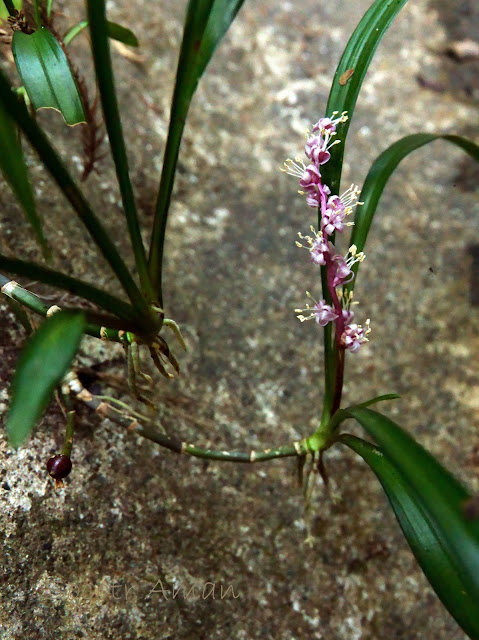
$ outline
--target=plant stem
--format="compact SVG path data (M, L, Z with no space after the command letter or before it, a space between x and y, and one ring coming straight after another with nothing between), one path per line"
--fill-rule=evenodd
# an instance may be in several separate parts
M104 0L87 0L88 17L96 75L103 109L104 118L116 171L129 233L142 288L152 303L156 298L149 276L146 255L140 231L134 195L129 173L128 162L119 111L116 96L107 29Z
M13 4L12 0L3 0L5 6L10 16L14 17L16 13L16 10Z
M70 457L71 455L73 440L75 421L75 411L70 410L67 414L66 427L62 455L68 456Z
M310 452L305 440L271 449L247 452L219 450L199 447L182 441L176 437L166 435L153 426L141 425L136 418L116 413L109 405L85 389L75 373L71 371L65 378L65 382L70 388L73 394L100 415L125 427L134 434L140 435L166 448L179 454L185 454L195 457L212 460L242 463L251 463L265 461L284 457L303 456Z
M42 26L42 22L40 12L40 8L39 3L40 5L40 0L33 0L34 17L35 21L36 28L38 29Z
M333 402L332 409L332 414L333 416L340 407L342 395L343 383L344 375L345 353L345 349L338 347L336 344L334 349L336 361L335 382Z
M156 327L156 319L147 302L139 290L126 265L102 224L79 189L56 151L50 143L44 133L29 115L27 109L16 97L12 91L11 85L4 74L0 69L0 100L2 105L26 136L59 187L67 198L119 280L137 312L137 318L147 331L153 331Z

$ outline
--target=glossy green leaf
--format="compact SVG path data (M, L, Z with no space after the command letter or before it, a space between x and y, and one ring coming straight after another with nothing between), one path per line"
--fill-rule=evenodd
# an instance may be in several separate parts
M142 289L152 302L156 302L152 285L149 277L146 253L140 230L137 209L129 171L128 160L115 88L106 18L106 0L87 0L87 15L89 22L92 47L96 76L108 138L114 162L129 234Z
M6 422L6 428L10 445L16 448L28 437L48 405L54 390L66 373L77 351L85 324L84 315L58 312L46 320L31 338L20 356L11 387L11 403Z
M11 188L24 211L27 219L31 225L45 258L49 259L50 253L43 233L41 220L37 212L32 188L30 183L17 128L12 120L0 105L0 170L4 178Z
M0 19L5 20L9 17L9 13L3 1L4 0L0 0ZM22 0L13 0L12 4L15 9L20 10L22 7Z
M350 244L355 244L359 251L363 250L382 193L391 175L399 164L409 153L435 140L445 140L461 148L473 158L479 162L479 146L468 139L455 135L441 135L421 133L406 136L395 143L379 155L371 167L363 186L359 200L365 204L356 208L354 224ZM351 283L344 288L348 290L354 290L354 278ZM356 274L360 263L356 263L352 269Z
M129 29L111 21L107 21L107 33L110 38L121 42L126 45L134 47L138 47L139 43L137 38L133 32ZM83 20L70 28L63 38L64 44L67 45L85 29L88 25L88 20Z
M230 26L242 5L244 0L189 0L176 77L176 81L171 110L170 122L161 178L158 195L149 256L150 274L161 300L161 275L164 239L168 213L181 140L190 104L199 80L219 43Z
M331 159L321 169L323 183L329 186L333 194L339 194L346 137L350 126L359 92L375 51L387 29L407 0L375 0L362 18L348 41L334 76L325 115L329 116L335 111L348 111L348 121L338 125L336 139L341 143L331 147ZM333 343L332 324L328 323L324 328L324 342L325 364L324 368L325 382L323 409L323 419L327 421L332 410L334 393L335 379L332 373L335 369L336 353ZM326 267L321 267L321 276L323 296L328 304L332 303L327 286ZM344 83L345 73L350 77ZM322 225L319 218L318 229ZM322 213L318 209L318 218ZM334 235L330 238L334 243Z
M85 121L84 111L77 87L66 56L59 43L48 29L42 27L29 36L21 31L15 31L12 39L12 50L17 68L23 84L35 109L46 108L52 108L60 112L68 125L74 125Z
M134 321L136 317L132 307L120 299L82 280L77 279L55 270L45 267L36 263L6 256L0 253L0 268L9 273L29 278L33 280L38 281L62 290L65 290L76 296L81 297L92 302L102 309L106 310L120 318L130 321Z
M447 550L448 542L443 533L424 508L416 493L405 481L399 472L381 450L368 442L344 433L339 439L362 457L374 472L382 485L413 553L434 590L445 606L465 632L472 638L479 639L479 599L466 589L453 559Z
M374 54L382 38L390 25L407 0L376 0L364 15L349 40L336 70L329 96L325 115L330 116L333 111L343 112L347 110L349 118L346 123L338 125L336 138L342 142L333 147L330 161L321 168L324 181L331 189L333 193L339 193L345 142L349 127L353 116L356 103L363 81ZM340 83L340 78L351 69L355 71L344 85Z
M479 521L467 521L462 508L470 495L460 483L429 453L398 425L388 418L370 409L364 408L352 407L345 410L343 414L353 416L375 440L405 481L416 493L423 507L439 531L468 594L479 601Z
M109 37L131 47L138 47L139 43L137 38L135 34L129 29L111 21L107 21L107 32Z

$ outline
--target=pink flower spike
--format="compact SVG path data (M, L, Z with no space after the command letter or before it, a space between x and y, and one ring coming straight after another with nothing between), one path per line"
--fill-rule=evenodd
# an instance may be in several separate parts
M299 314L298 319L302 322L313 319L322 327L326 326L330 321L334 321L338 316L330 305L327 304L325 300L321 300L318 302L314 300L309 292L306 292L307 297L314 301L314 306L312 307L307 303L305 309L296 309L295 312ZM302 313L310 313L306 317Z

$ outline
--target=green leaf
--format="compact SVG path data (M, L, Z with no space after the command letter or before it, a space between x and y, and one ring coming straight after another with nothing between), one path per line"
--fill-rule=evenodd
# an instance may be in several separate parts
M447 550L448 542L443 533L424 508L418 496L380 449L361 439L344 433L339 439L362 457L374 472L382 485L413 553L434 590L444 605L462 628L472 638L479 638L479 599L466 589L453 559Z
M1 150L0 157L0 170L4 178L11 188L24 211L27 219L31 225L46 260L51 256L43 233L41 220L36 210L34 197L23 155L17 128L0 104L0 146Z
M335 137L340 143L332 147L330 160L322 166L322 175L323 183L329 186L333 194L339 194L346 137L348 132L361 86L375 51L386 31L407 0L376 0L362 18L348 41L335 73L328 100L325 116L331 116L332 112L348 111L348 121L337 126L337 133ZM324 365L325 385L322 420L327 421L331 413L333 403L335 379L331 372L335 371L337 354L332 335L332 326L330 322L324 329L325 367ZM323 265L321 272L323 295L326 302L332 303L327 286L327 276L326 269ZM319 209L318 229L321 225L321 213ZM350 77L344 82L345 74ZM331 239L334 244L334 233Z
M467 521L462 508L470 495L458 481L429 453L398 425L388 418L370 409L352 407L343 411L345 414L354 417L377 442L385 454L398 471L404 480L416 493L423 507L441 534L453 562L460 575L468 594L479 601L479 521Z
M406 136L396 142L377 157L367 176L359 200L365 204L356 208L354 224L350 244L355 244L359 251L363 250L382 193L391 175L402 160L411 152L435 140L445 140L461 148L473 158L479 162L479 146L468 139L455 135L443 135L420 133ZM354 289L354 279L344 288L349 291ZM357 274L359 263L353 266L353 271Z
M15 31L12 40L12 49L17 69L31 101L35 109L46 108L53 108L62 114L67 124L71 126L86 121L81 99L71 70L66 56L59 43L48 29L42 27L30 35L26 34L20 31Z
M151 332L157 321L150 307L139 289L122 257L119 253L109 234L77 185L59 155L35 120L31 118L24 104L18 101L7 78L0 67L0 103L8 114L21 130L39 155L40 159L71 205L74 210L116 275L138 313L138 322L147 332Z
M385 401L389 400L398 399L401 397L399 394L393 393L389 393L391 394L386 394L378 396L364 402L360 403L354 406L365 408L374 404Z
M376 0L362 18L349 40L344 51L335 73L328 100L326 115L330 116L333 111L347 111L349 118L346 123L338 125L336 139L342 142L332 148L330 161L322 167L323 180L331 189L333 194L339 193L345 142L349 127L353 116L356 103L363 81L377 47L388 28L407 0ZM345 84L340 84L341 77L349 70L355 71Z
M5 20L7 20L9 16L9 13L3 1L4 0L0 0L0 19ZM22 0L13 0L13 7L18 10L21 10L22 6Z
M137 38L135 34L129 29L111 21L107 21L107 33L110 38L121 42L126 45L133 47L138 47L139 43Z
M47 17L50 18L52 11L53 4L53 0L47 0L46 5L46 7Z
M230 26L242 5L244 0L189 0L176 77L176 81L172 103L169 128L158 195L149 256L150 275L158 292L161 302L161 275L164 240L168 213L181 140L190 104L199 80L219 43Z
M107 33L110 38L121 42L126 45L134 47L138 47L139 43L135 34L129 29L111 21L107 21ZM70 28L63 38L64 45L67 45L83 31L88 25L88 20L83 20Z
M148 296L150 300L156 302L155 296L149 276L146 253L140 230L138 216L133 189L129 173L128 160L116 94L114 80L107 29L105 0L87 0L87 8L94 61L98 87L100 94L104 119L121 194L124 212L137 267L142 289Z
M65 375L78 348L85 325L84 315L59 312L47 319L29 341L19 358L18 364L11 386L11 403L6 422L6 428L10 445L16 449L28 437L49 403L55 388Z
M68 31L67 31L63 37L63 42L66 46L72 42L88 25L88 20L83 20L72 26Z
M136 317L135 313L131 306L120 299L86 282L67 275L36 263L15 258L11 258L0 253L0 268L10 273L26 277L69 292L90 301L120 318L130 321L135 321Z

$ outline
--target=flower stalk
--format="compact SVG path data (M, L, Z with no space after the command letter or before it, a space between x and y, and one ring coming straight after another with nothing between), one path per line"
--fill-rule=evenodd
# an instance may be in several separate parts
M364 327L354 322L354 313L351 309L352 294L337 290L349 284L355 276L353 269L354 265L364 260L364 253L358 251L353 243L344 257L336 252L334 242L336 232L342 233L346 227L355 224L346 220L357 205L363 204L358 201L360 190L354 183L342 195L333 195L328 185L324 183L321 173L321 167L328 162L331 156L329 149L341 141L334 139L338 125L347 121L347 114L334 112L331 117L322 118L314 125L305 145L305 151L309 164L298 158L286 160L283 170L299 179L300 194L306 197L307 204L319 211L319 229L310 226L311 235L298 234L297 246L307 250L313 263L321 268L323 299L316 301L308 291L305 296L315 304L307 303L304 308L295 309L299 321L314 320L325 329L325 400L319 432L327 431L330 418L339 409L341 401L346 350L356 353L367 338L370 331L368 319Z

